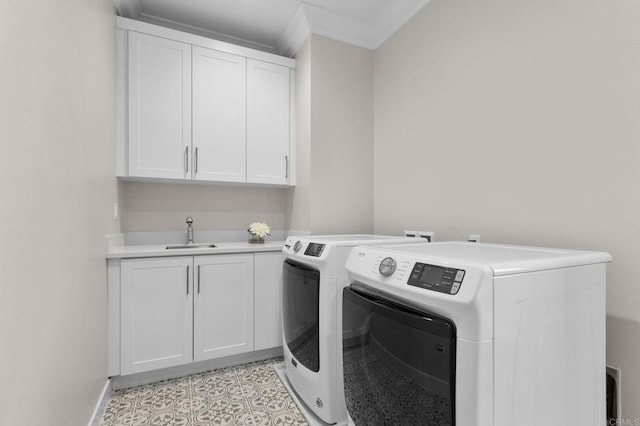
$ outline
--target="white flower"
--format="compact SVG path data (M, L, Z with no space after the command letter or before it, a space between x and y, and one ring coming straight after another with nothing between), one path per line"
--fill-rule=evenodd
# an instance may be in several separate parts
M258 222L254 222L249 225L249 227L248 232L251 234L261 238L266 238L264 237L270 235L270 228L266 223Z

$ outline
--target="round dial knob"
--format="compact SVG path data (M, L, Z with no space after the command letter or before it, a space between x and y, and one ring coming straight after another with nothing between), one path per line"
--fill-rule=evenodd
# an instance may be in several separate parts
M294 246L293 249L295 253L296 251L296 253L301 249L302 245L301 241L297 241Z
M389 257L385 257L381 262L379 266L379 272L382 276L387 277L391 275L395 272L396 268L396 262L393 258Z

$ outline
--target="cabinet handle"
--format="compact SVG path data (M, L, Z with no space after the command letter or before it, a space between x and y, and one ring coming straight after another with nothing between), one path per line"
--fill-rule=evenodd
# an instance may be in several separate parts
M185 149L185 173L188 173L189 169L189 168L188 164L189 166L188 155L189 148L188 145Z
M197 270L197 276L198 294L200 294L200 266L202 265L198 265Z
M187 296L189 293L189 277L190 267L191 266L187 265L186 284L186 290Z
M197 173L198 171L198 147L196 147L195 150L195 154L194 169L194 173Z
M285 156L285 178L288 178L289 165L289 161L288 156Z

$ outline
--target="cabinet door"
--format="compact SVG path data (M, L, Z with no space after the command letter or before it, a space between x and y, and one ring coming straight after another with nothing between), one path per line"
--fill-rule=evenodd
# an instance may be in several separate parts
M181 179L190 178L189 152L191 141L191 45L134 32L129 32L128 81L128 110L129 176L141 177L174 178Z
M199 47L193 47L193 161L194 179L236 182L245 182L246 176L246 59L238 56Z
M199 361L252 351L254 334L253 320L254 316L253 281L253 254L233 254L229 255L195 256L194 329L194 360Z
M121 266L121 375L130 374L192 362L192 318L193 313L192 284L192 257L176 257L172 258L123 260Z
M282 346L282 300L281 296L282 286L282 275L283 261L281 252L275 253L255 253L254 268L254 293L256 302L255 307L255 350L260 350Z
M290 103L289 68L282 66L250 59L247 59L247 182L275 184L288 184L290 122Z

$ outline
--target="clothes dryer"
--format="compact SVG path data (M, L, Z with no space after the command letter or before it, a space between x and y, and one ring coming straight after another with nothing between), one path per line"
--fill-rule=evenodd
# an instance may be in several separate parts
M499 426L582 425L599 426L605 423L605 299L606 264L612 258L605 253L476 243L443 242L417 246L355 247L346 264L351 285L343 289L343 324L343 356L344 388L350 423L360 426L394 425L447 426Z
M342 382L342 353L340 336L343 327L341 318L341 289L349 284L345 267L346 260L353 246L397 244L418 245L429 244L425 239L374 235L356 234L352 235L330 235L290 237L286 240L284 247L282 302L283 310L283 346L285 370L288 381L301 400L323 421L329 424L347 424Z

